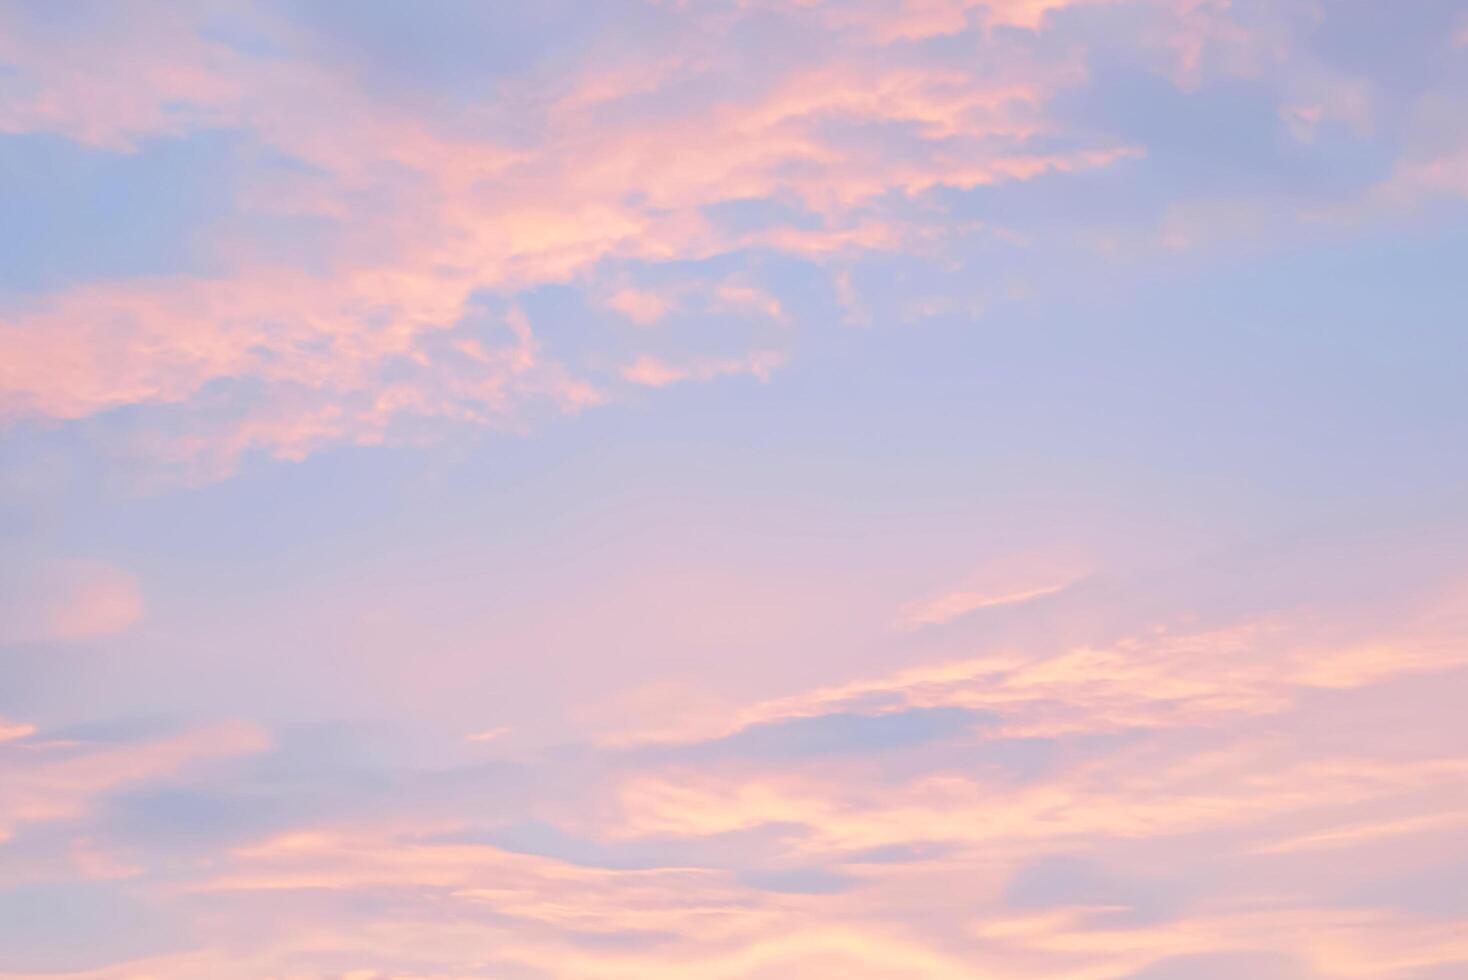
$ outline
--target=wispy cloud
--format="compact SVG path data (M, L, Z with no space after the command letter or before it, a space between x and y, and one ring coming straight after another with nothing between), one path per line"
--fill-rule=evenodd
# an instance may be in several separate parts
M0 975L210 980L687 980L999 980L1438 980L1467 975L1468 637L1461 287L1468 188L1468 67L1462 1L987 0L544 0L540 3L0 3L0 905Z
M108 562L74 559L48 561L28 566L19 563L4 574L5 595L0 596L0 644L52 641L80 641L113 635L129 629L143 619L147 608L142 587L136 576Z
M701 358L679 364L671 363L645 354L623 369L623 377L634 384L657 388L684 381L709 381L717 378L736 375L749 375L761 381L768 381L773 371L785 362L785 355L776 351L759 351L742 358L728 359Z
M992 607L1019 604L1061 592L1072 583L1068 582L1021 591L996 595L977 592L961 591L952 592L910 604L904 608L899 624L901 628L912 629L947 623L978 610Z

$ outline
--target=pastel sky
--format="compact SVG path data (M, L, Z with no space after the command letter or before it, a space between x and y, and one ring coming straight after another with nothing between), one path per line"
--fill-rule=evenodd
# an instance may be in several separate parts
M1468 957L1468 0L0 0L0 976L181 980L1461 980Z

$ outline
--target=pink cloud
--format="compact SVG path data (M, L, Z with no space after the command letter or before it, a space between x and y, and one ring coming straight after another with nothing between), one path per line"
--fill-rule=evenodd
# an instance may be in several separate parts
M622 314L632 321L641 325L653 324L660 319L671 309L671 305L667 300L655 293L629 288L623 288L615 293L606 300L606 306Z
M1075 556L1038 553L992 561L969 575L958 588L948 589L930 597L907 603L900 612L897 624L899 629L910 630L948 623L982 609L1021 604L1063 592L1085 576L1086 563Z
M28 737L36 731L35 726L11 721L0 718L0 743Z
M1049 171L1106 167L1132 150L1107 144L1036 155L1020 143L1050 126L1035 107L1076 76L1077 65L1039 59L1018 46L997 51L1008 67L1001 81L967 67L883 61L865 40L834 48L827 58L733 90L729 98L675 100L665 116L611 111L652 93L677 94L689 80L734 70L717 37L691 30L677 58L589 64L555 77L532 74L505 82L504 103L511 113L548 113L536 143L511 147L465 136L453 121L381 103L346 74L309 62L252 57L202 37L197 12L180 9L122 24L109 38L33 34L20 23L2 51L20 74L0 119L10 131L50 130L122 150L149 133L179 134L203 125L240 128L313 171L283 174L248 192L253 207L284 217L319 216L351 228L313 276L285 267L268 249L218 243L228 268L217 278L81 286L0 322L0 416L80 419L126 405L176 405L187 419L204 387L218 379L256 379L281 393L237 420L235 431L154 440L166 456L185 457L207 442L221 458L254 445L286 458L300 458L323 444L388 441L394 417L407 413L516 428L524 424L526 396L545 395L570 410L613 397L596 377L574 374L521 338L535 365L487 364L473 386L435 362L429 379L393 385L380 376L394 358L424 358L427 338L456 326L476 291L510 292L585 277L605 258L663 261L704 258L753 244L808 255L902 246L913 230L865 216L864 205L885 195L1033 178ZM826 228L724 233L709 225L703 209L722 200L790 196L824 217ZM878 143L839 145L821 131L823 120L847 117L917 127L918 152L895 156ZM774 362L753 354L741 366L684 358L679 368L638 360L622 376L633 384L708 379L740 371L766 376ZM722 309L784 320L781 302L748 284L725 283L715 294ZM653 323L668 311L669 299L627 286L606 302L636 322ZM289 47L292 25L260 13L253 26ZM952 25L961 9L929 3L922 14ZM134 74L136 50L170 52ZM827 11L795 7L793 13L820 25Z
M784 756L763 745L750 756L678 758L664 741L619 744L605 769L578 755L578 776L508 808L435 806L429 794L316 814L212 851L209 860L151 887L167 899L203 897L231 914L194 917L199 949L100 970L98 976L314 976L539 972L572 978L708 976L742 980L810 972L879 980L889 977L1128 975L1169 957L1222 955L1240 948L1264 949L1325 975L1449 964L1459 955L1461 922L1332 899L1452 846L1466 816L1468 769L1450 713L1393 686L1418 682L1450 705L1463 682L1461 593L1450 588L1371 612L1372 637L1356 629L1321 630L1308 613L1189 630L1140 627L1117 642L1035 643L958 660L931 659L783 698L689 704L692 738L709 742L755 725L956 705L997 717L961 734L960 754L925 745ZM11 820L66 821L115 787L259 749L259 734L220 731L86 755L73 771L40 754L11 791ZM1086 868L1082 890L1016 902L1012 882L1059 855ZM497 832L528 819L550 824L576 844L564 853L530 853L492 843ZM147 873L86 838L66 852L79 871L128 882ZM1054 740L1044 766L1014 771L989 759L1032 741ZM832 876L836 887L800 886L810 868ZM1361 656L1341 636L1393 652ZM1379 735L1343 737L1351 719Z
M1111 980L1259 948L1298 976L1419 976L1468 961L1462 909L1420 911L1382 887L1441 869L1468 826L1468 749L1459 710L1468 686L1468 594L1450 576L1403 599L1245 598L1247 574L1200 598L1170 571L1137 584L1072 553L997 551L1010 500L956 483L954 509L891 488L855 502L849 524L820 522L837 505L734 480L726 511L653 469L642 499L615 491L562 523L549 496L497 526L498 487L439 539L412 540L405 522L379 560L324 576L293 551L249 581L281 590L218 614L229 629L151 630L132 694L42 691L34 725L0 718L0 889L77 880L166 915L192 950L88 970L96 978L556 977L571 980L969 980ZM0 418L126 429L111 444L214 477L247 452L300 461L326 447L415 442L454 424L512 431L674 385L776 380L816 293L874 329L907 315L977 317L986 304L1069 287L1037 251L1047 232L937 203L1117 167L1147 154L1073 105L1099 67L1143 50L1137 70L1182 102L1219 77L1283 99L1263 115L1305 151L1348 133L1364 140L1387 104L1372 81L1324 64L1293 34L1318 22L1266 4L1141 0L1087 41L1105 0L738 0L672 4L646 39L600 30L590 45L487 82L478 99L377 88L271 5L138 3L99 10L98 30L48 29L19 4L0 9L0 133L48 133L114 156L216 129L291 165L255 174L234 203L252 215L334 228L308 266L276 241L196 228L209 271L74 284L0 313ZM8 564L0 594L0 644L78 644L51 662L106 667L103 643L146 621L149 596L127 568L92 560ZM1123 256L1246 236L1280 217L1271 198L1187 199L1113 227L1064 229L1065 246ZM1403 112L1394 175L1328 216L1467 192L1457 104L1438 94ZM976 240L1032 258L1032 284L863 289L859 270L873 263L916 280L968 279ZM213 698L251 698L284 733L217 719L160 735L134 717L163 703L218 714ZM387 749L356 752L356 712L393 715ZM1151 497L1085 485L1119 512ZM1112 528L1118 539L1122 564L1152 547ZM24 672L53 651L19 651Z
M622 374L625 379L637 385L658 388L685 381L708 381L727 376L748 375L766 383L774 371L785 362L785 355L777 351L757 351L740 358L700 358L678 364L671 363L654 357L644 355L623 369Z
M947 623L980 609L1019 604L1035 599L1058 594L1071 584L1067 582L1010 593L992 594L980 592L962 591L948 593L910 605L905 609L901 621L902 628L911 629Z
M108 563L88 560L73 560L62 562L50 562L24 570L0 604L0 642L8 643L85 641L111 636L128 630L145 616L146 606L142 587L135 575Z
M85 812L97 797L124 785L180 772L191 764L263 751L271 744L267 735L256 726L225 721L180 734L123 745L85 744L32 737L0 746L6 754L7 778L0 787L0 834L10 833L21 824L65 820Z

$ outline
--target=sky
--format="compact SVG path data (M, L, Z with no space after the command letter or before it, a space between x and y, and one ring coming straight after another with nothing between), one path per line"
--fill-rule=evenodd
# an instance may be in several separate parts
M1461 0L66 0L0 0L0 977L190 980L1448 980L1468 976L1468 134L1468 4Z

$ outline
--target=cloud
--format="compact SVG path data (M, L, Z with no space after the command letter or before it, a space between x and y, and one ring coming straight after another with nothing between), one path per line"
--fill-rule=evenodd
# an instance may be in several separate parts
M911 604L904 609L900 624L901 628L912 629L951 622L980 609L1019 604L1059 593L1069 586L1070 582L1013 593L995 595L963 591L949 593Z
M727 376L749 375L763 382L768 382L774 370L786 361L785 355L777 351L756 351L743 358L697 358L681 364L670 363L655 357L643 355L622 370L623 377L634 384L656 388L689 381L708 381Z
M0 742L6 742L27 737L35 733L36 728L32 725L0 719Z
M1284 12L1170 0L1125 4L1096 0L873 0L859 3L616 4L579 31L554 16L490 16L442 4L404 25L383 10L355 17L278 7L152 8L137 18L89 7L64 26L24 7L8 7L0 55L14 79L0 103L0 131L86 146L101 174L212 142L218 181L201 183L151 274L109 279L105 262L86 277L0 310L0 420L83 420L143 405L132 452L181 461L212 454L203 471L223 474L250 450L298 460L328 445L406 442L428 437L434 423L521 430L546 414L571 414L642 387L770 371L768 344L752 335L743 355L650 349L650 338L619 358L586 357L595 341L552 347L535 331L465 367L444 334L461 339L486 296L506 303L547 285L570 286L640 325L662 321L680 301L635 273L714 261L736 271L695 314L811 325L746 275L768 255L812 262L844 294L863 256L904 257L941 269L993 241L985 266L1086 239L1098 249L1192 247L1249 229L1285 204L1317 211L1347 201L1403 211L1428 195L1454 192L1458 144L1438 134L1448 75L1393 79L1360 52L1369 39L1348 10L1332 13L1318 37ZM1368 120L1407 99L1420 120L1400 147L1383 144ZM1413 37L1434 36L1442 10L1413 22ZM145 271L130 247L114 270ZM757 202L758 220L734 219ZM1054 208L1068 194L1086 206Z
M1060 594L1080 582L1087 574L1088 564L1076 555L1042 552L992 557L981 563L957 587L946 589L932 596L907 603L900 610L896 626L899 630L910 631L954 622L980 610L1020 605Z
M655 323L671 309L671 304L665 299L655 293L626 287L617 291L606 300L606 306L622 314L635 323L642 325Z
M199 761L246 755L264 750L269 745L268 736L256 726L239 723L219 723L172 735L116 745L50 739L33 734L22 740L0 743L0 752L5 753L8 777L0 791L0 835L22 825L70 819L84 813L100 796L126 785L178 772Z
M141 584L136 576L117 566L95 560L75 560L47 563L10 572L4 597L0 599L0 644L90 641L127 631L144 617L146 606Z
M463 329L479 295L507 297L551 283L591 283L607 261L656 264L702 260L756 249L822 257L873 248L900 248L922 230L879 202L930 190L1027 180L1043 173L1104 168L1129 150L1102 136L1077 147L1036 150L1029 143L1049 125L1037 107L1075 68L1001 43L994 52L1011 66L1002 79L959 58L886 57L871 36L849 34L822 9L781 5L708 20L693 9L648 8L641 13L671 44L652 57L619 28L553 72L529 58L518 72L479 80L471 58L442 78L442 86L494 86L493 119L440 97L389 99L353 57L344 62L319 45L332 32L273 10L229 10L226 32L202 11L158 8L134 20L91 12L63 32L14 9L2 55L18 79L0 108L0 128L13 133L51 132L118 156L212 130L231 132L284 164L246 166L237 184L219 188L227 211L270 217L252 236L226 221L196 229L214 256L210 275L85 282L0 313L0 417L80 420L130 406L173 406L177 411L148 423L142 452L182 459L213 453L219 472L251 448L296 460L326 445L404 441L403 417L518 428L534 401L568 413L615 396L616 382L655 386L746 372L765 377L776 357L755 345L742 357L641 353L610 376L581 368L576 350L550 351L532 334L465 371L432 338ZM795 199L819 226L722 232L703 215L713 204L753 198ZM741 35L743 20L771 16L804 37L831 36L822 58L767 58ZM720 285L710 311L789 320L781 302L749 282ZM668 301L642 287L612 290L607 305L643 324L667 314ZM323 231L310 269L282 248L308 225ZM479 17L419 25L452 46L456 32L497 30ZM212 393L224 385L260 391L221 407ZM882 127L906 130L902 152L889 151ZM140 52L162 53L134 71ZM532 139L503 138L524 125ZM294 95L315 92L310 108Z
M1383 879L1369 832L1335 844L1361 862L1295 863L1311 851L1267 845L1377 818L1384 826L1442 806L1461 788L1465 767L1432 732L1412 732L1402 748L1380 740L1323 746L1317 740L1341 729L1333 709L1292 698L1156 717L1157 733L1096 739L1085 725L1055 739L1052 764L1028 775L976 765L970 750L993 742L1007 721L1031 710L1021 693L1050 668L1005 687L1000 677L936 668L887 680L885 702L865 691L752 705L745 716L777 717L703 744L552 752L530 769L546 776L511 796L485 782L486 796L442 795L470 772L360 773L358 761L328 757L280 770L301 748L272 763L261 734L221 731L138 737L119 747L57 743L20 771L32 802L18 827L39 861L46 828L91 841L59 848L55 860L107 872L187 926L200 947L131 964L160 977L269 975L293 968L315 977L366 969L445 978L474 969L574 977L723 975L737 980L809 969L856 977L1009 975L1037 979L1085 968L1106 977L1254 964L1327 976L1347 965L1376 971L1453 961L1453 923L1403 925L1400 913L1368 903L1338 904L1353 882ZM991 688L990 717L977 726L970 710L883 710L921 690L920 676ZM1443 840L1453 827L1403 826L1391 830L1397 847ZM344 793L328 806L313 789L348 777L381 795ZM161 881L132 858L145 841L170 868ZM1351 696L1392 701L1375 676ZM1056 697L1081 698L1088 680L1065 678ZM1101 713L1092 726L1111 726L1105 699L1083 705ZM1379 894L1395 901L1415 887L1406 879Z
M1468 814L1468 604L1456 535L1400 531L1449 499L1450 451L1417 468L1362 452L1412 418L1414 446L1452 443L1456 389L1446 382L1410 416L1393 416L1403 362L1451 375L1449 346L1375 335L1440 299L1454 253L1406 243L1422 222L1451 224L1467 193L1460 4L1435 0L1386 19L1383 4L1180 0L616 0L510 5L466 2L21 4L0 2L0 167L10 177L16 261L0 261L0 413L7 469L33 445L68 453L69 476L14 479L23 547L66 553L80 539L133 547L131 559L12 557L0 577L0 972L80 971L96 980L494 978L509 980L878 980L1444 977L1468 959L1462 833ZM621 402L687 408L695 385L718 385L719 417L692 412L623 441L455 444L463 469L404 477L398 453L351 453L186 495L112 500L115 456L218 479L258 456L301 461L340 447L421 446L469 429L524 434ZM739 450L725 395L787 427L758 458ZM1337 520L1391 546L1302 548L1309 522ZM155 595L191 558L218 564L208 599ZM1373 394L1354 415L1325 382L1344 365ZM1336 305L1274 308L1329 279ZM234 530L148 565L205 524ZM1272 448L1245 458L1225 443L1258 437ZM1365 287L1335 246L1371 265ZM1332 446L1351 467L1314 466ZM1126 322L1145 298L1157 322Z

